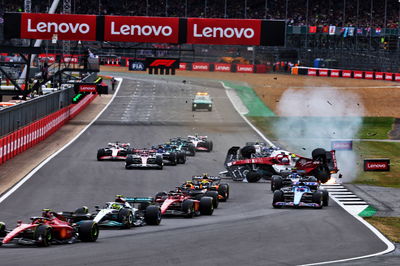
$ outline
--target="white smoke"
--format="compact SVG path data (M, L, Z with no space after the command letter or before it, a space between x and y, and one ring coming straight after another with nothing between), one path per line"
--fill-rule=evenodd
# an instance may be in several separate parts
M362 124L362 119L364 112L364 107L358 95L339 88L327 87L305 87L307 88L296 89L290 88L284 92L279 102L277 110L280 117L273 125L278 141L289 148L293 149L301 155L310 157L313 149L321 147L327 150L331 150L331 140L336 139L354 139L356 136ZM356 151L336 151L339 170L343 175L343 182L348 182L354 179L357 175L357 166L358 160Z

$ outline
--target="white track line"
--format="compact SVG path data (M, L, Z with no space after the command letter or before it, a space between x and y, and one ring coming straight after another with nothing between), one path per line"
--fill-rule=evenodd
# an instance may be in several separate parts
M108 107L112 102L117 94L121 86L123 79L121 78L115 78L119 83L117 87L111 100L94 119L79 133L69 142L57 151L47 158L36 167L10 189L4 194L0 197L0 203L1 203L6 199L20 187L27 181L40 169L52 159L69 146L85 132L101 115Z
M395 250L395 245L390 241L380 232L377 229L367 222L357 214L352 213L347 210L342 203L338 201L335 197L331 197L334 201L346 211L363 224L369 229L383 242L387 245L386 250L380 252L362 256L345 259L329 261L315 263L309 264L304 264L303 266L319 265L336 263L362 259L373 257L385 254L391 252ZM232 104L236 110L249 126L268 143L273 146L276 146L272 142L265 137L262 132L249 122L249 120L242 114L241 114L236 106L236 104L231 97L232 97L228 91L229 90L235 90L227 85L221 81L222 86L225 88L225 91Z

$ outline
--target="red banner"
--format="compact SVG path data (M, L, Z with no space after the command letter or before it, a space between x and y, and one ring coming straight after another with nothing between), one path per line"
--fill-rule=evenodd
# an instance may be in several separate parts
M320 69L319 72L319 76L322 76L327 77L328 75L328 70L326 69Z
M138 17L116 16L105 16L104 35L104 41L123 42L138 42L161 43L178 43L179 39L179 18L148 17Z
M192 18L187 18L187 43L198 44L218 44L241 45L260 45L261 27L261 20L256 20L252 19L248 20L232 19L214 19Z
M400 73L396 73L395 76L395 81L400 81Z
M192 70L195 71L209 71L210 69L210 64L208 63L196 62L198 63L192 63Z
M373 79L374 77L374 73L372 72L365 72L365 79Z
M32 39L44 39L48 40L52 38L55 33L58 40L71 40L92 41L96 41L96 16L92 15L75 15L53 14L29 13L21 13L21 25L20 34L21 38Z
M221 72L231 72L231 64L221 63L215 63L214 66L214 71Z
M309 68L308 71L308 75L311 76L317 76L317 69L313 68Z
M357 79L363 79L363 73L365 72L361 71L354 71L354 78Z
M352 71L350 70L343 70L342 73L342 77L345 78L351 78L352 76Z
M79 85L79 91L82 92L96 92L96 85L92 84L90 85Z
M241 64L237 64L236 67L236 72L243 73L254 73L254 65L247 65Z
M393 73L385 73L385 80L389 81L393 81Z
M384 75L383 72L375 72L375 79L378 80L383 80L384 79Z

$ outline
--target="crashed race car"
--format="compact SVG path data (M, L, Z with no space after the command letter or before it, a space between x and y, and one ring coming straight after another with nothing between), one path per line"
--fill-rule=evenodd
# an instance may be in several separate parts
M197 176L193 176L191 182L194 186L202 189L206 189L208 191L217 191L218 193L218 200L222 202L224 202L228 200L230 192L230 189L229 184L225 183L221 183L221 178L217 176L210 176L207 174Z
M108 146L104 148L99 149L97 153L97 159L98 161L107 160L126 160L128 153L129 155L132 151L129 143L122 143L116 142L114 143L108 143Z
M283 150L273 147L264 147L262 152L257 153L254 145L249 145L242 148L235 146L229 149L224 164L227 170L227 174L235 181L242 181L246 179L249 182L258 182L261 178L270 179L274 175L281 173L283 171L289 171L293 169L304 171L306 175L311 175L316 177L319 182L326 183L330 178L332 173L338 173L337 164L334 150L330 151L327 151L321 148L314 149L312 152L312 158L308 158Z
M286 178L286 182L290 181L290 185L279 183L279 179L275 180L275 190L273 196L273 202L272 204L274 208L289 207L309 207L321 209L324 206L328 206L329 202L329 194L327 190L321 188L320 184L315 177L311 176L302 176L297 173L291 173ZM283 187L279 186L283 185Z
M164 164L169 165L185 164L186 162L186 152L177 149L177 146L167 143L165 144L161 144L156 147L152 147L156 150L156 152L162 155L164 162Z
M213 149L213 142L210 140L209 140L207 136L189 135L187 138L188 140L194 144L196 151L202 151L211 152Z
M199 215L212 215L214 210L213 201L213 197L204 196L199 199L193 199L187 192L176 190L178 191L164 192L160 192L156 194L155 199L155 203L160 206L162 215L176 215L183 216L186 218L192 218Z
M195 156L196 152L196 148L194 144L190 141L181 137L177 137L175 138L171 138L170 141L170 145L176 147L176 150L179 151L186 152L184 153L188 156Z
M107 228L111 228L115 227L123 229L128 229L134 226L153 225L159 225L161 221L161 212L159 207L154 205L154 199L150 197L124 197L118 194L115 201L106 203L102 208L96 207L96 213L89 213L88 207L83 207L82 214L64 213L62 214L77 222L88 219L91 219L97 223L99 227Z
M163 158L162 154L158 154L156 150L150 149L134 149L136 150L132 150L132 153L128 155L125 161L125 167L126 169L145 168L153 168L162 170L164 165Z
M52 244L56 244L73 243L77 241L88 242L94 242L97 240L99 233L99 229L97 223L92 220L83 220L79 222L75 222L64 216L48 209L44 209L41 217L32 217L30 223L24 223L18 221L17 227L10 231L7 231L4 223L0 223L0 245L14 244L29 245L35 245L43 247L46 247Z

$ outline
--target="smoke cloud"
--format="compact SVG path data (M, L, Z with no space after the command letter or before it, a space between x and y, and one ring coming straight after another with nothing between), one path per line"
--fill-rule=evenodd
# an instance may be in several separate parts
M287 147L304 156L310 157L312 150L319 147L327 150L331 150L331 140L336 139L354 139L362 125L363 120L364 108L361 100L358 95L339 88L327 87L308 87L299 89L290 88L284 92L279 102L278 109L279 118L274 122L273 127L279 143ZM357 167L358 159L355 151L336 151L339 170L343 175L343 182L349 182L357 176Z

